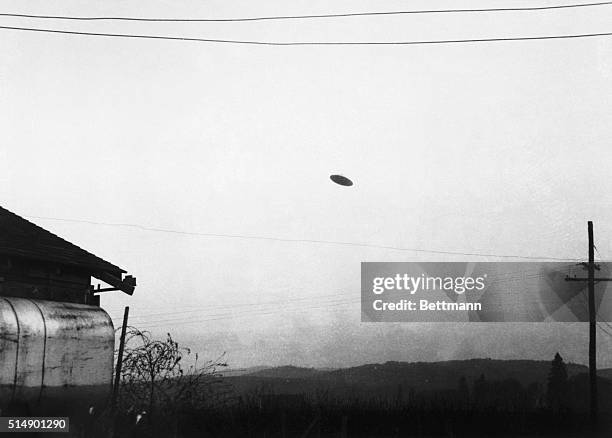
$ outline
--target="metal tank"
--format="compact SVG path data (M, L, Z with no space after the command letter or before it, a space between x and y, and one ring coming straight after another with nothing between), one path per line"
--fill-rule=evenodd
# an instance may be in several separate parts
M113 369L114 331L112 321L106 312L99 307L77 304L8 297L0 297L0 408L4 413L17 409L25 415L44 414L64 415L85 412L92 406L98 411L106 404L110 395Z

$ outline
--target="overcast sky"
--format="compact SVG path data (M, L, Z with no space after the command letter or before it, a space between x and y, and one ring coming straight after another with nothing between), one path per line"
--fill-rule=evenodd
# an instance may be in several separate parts
M608 260L612 253L612 195L609 165L612 161L612 38L416 46L271 47L43 34L0 30L0 203L19 215L129 224L197 233L336 241L436 250L574 258L586 256L586 220L593 220L599 256ZM361 324L359 309L359 270L361 261L494 261L499 259L429 254L354 246L163 233L127 227L33 219L38 224L135 274L139 283L133 298L117 293L105 295L102 303L113 317L120 317L123 304L132 306L133 324L162 333L166 331L210 357L226 350L230 366L272 365L343 366L390 360L434 360L471 357L551 359L557 350L569 361L587 362L586 324L491 325ZM0 25L77 30L274 41L378 41L475 38L611 32L612 6L539 12L425 15L238 23L151 23L71 22L1 18ZM295 1L172 1L135 2L0 1L0 12L153 17L231 17L458 7L534 5L525 1ZM612 341L601 332L600 366L612 366ZM328 175L341 172L356 181L350 189L331 184Z

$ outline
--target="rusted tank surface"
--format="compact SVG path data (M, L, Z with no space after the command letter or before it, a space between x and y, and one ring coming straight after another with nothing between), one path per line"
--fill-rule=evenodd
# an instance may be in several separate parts
M18 408L23 413L52 413L65 414L88 410L90 406L101 408L105 405L110 394L113 368L114 330L111 319L105 311L96 306L8 297L0 297L0 408L5 411Z

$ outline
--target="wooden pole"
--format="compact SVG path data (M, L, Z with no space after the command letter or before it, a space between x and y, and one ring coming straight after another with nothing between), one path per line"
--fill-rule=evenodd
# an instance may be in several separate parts
M129 306L126 306L124 310L122 329L120 339L119 349L116 366L114 384L112 396L112 404L111 404L113 411L116 407L119 389L119 386L121 375L123 354L124 350L125 338L128 320L129 312Z
M598 420L598 402L597 379L596 352L596 318L595 295L595 282L608 281L612 281L612 278L595 278L595 270L599 270L594 261L594 254L595 248L593 234L593 225L592 221L588 221L588 255L589 259L586 265L588 273L588 277L566 277L566 281L570 281L587 282L588 290L589 333L589 408L591 424L595 427Z
M594 290L595 280L594 273L595 269L594 258L594 250L593 225L592 221L588 221L589 260L588 263L588 296L589 318L589 372L590 394L590 417L593 425L597 424L598 408L597 385L596 352L596 315Z

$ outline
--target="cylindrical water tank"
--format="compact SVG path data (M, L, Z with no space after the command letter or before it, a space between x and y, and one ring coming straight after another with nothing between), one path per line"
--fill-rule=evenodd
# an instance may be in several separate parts
M105 405L110 394L113 374L114 330L111 319L105 311L96 306L8 297L0 297L0 409L11 409L18 406L24 414L53 413L58 415L85 412L92 406L99 409Z

